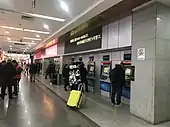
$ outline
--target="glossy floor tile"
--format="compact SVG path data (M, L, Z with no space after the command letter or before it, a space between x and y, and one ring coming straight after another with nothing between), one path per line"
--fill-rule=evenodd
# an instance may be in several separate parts
M20 83L20 92L19 97L9 102L7 97L6 96L5 101L0 101L0 127L95 127L95 125L91 122L83 117L78 113L67 108L65 103L59 98L49 91L50 90L40 88L39 86L34 83L30 83L25 77L23 77Z

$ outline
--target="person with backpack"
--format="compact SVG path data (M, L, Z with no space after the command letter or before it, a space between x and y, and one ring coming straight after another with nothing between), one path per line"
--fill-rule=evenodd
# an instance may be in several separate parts
M125 83L125 73L124 68L122 63L120 64L115 65L115 68L111 70L110 75L111 85L112 89L111 96L111 100L112 104L117 105L119 106L121 103L122 90ZM116 97L116 101L115 99Z

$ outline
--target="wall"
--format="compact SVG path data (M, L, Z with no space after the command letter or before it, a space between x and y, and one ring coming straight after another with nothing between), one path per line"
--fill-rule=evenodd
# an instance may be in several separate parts
M132 16L129 16L114 22L108 25L105 25L102 30L102 49L118 48L122 47L131 46L132 28Z
M131 103L130 107L131 113L151 123L154 123L154 101L155 77L154 70L155 72L155 64L154 60L155 56L155 50L156 30L156 5L152 5L142 9L138 10L133 13L133 19L132 48L132 64L135 65L135 70L136 68L135 75L135 80L136 81L132 82L131 89ZM137 60L137 50L140 48L145 48L146 56L145 60Z

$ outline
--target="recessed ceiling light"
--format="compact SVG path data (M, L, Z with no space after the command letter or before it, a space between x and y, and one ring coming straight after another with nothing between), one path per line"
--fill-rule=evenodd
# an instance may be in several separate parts
M36 37L39 38L41 36L37 34Z
M50 34L50 32L42 31L29 29L23 28L14 27L8 26L1 26L0 24L0 28L2 28L14 30L28 32L36 33L43 34Z
M43 15L31 13L22 13L24 14L35 17L40 18L51 20L62 22L66 21L65 20L65 19L53 17Z
M22 37L23 39L30 40L37 40L38 41L43 39L38 38L34 38L26 37Z
M5 31L6 34L9 34L9 31Z
M12 50L12 48L9 49Z
M29 46L30 47L31 47L30 43Z
M60 3L61 8L65 11L68 12L69 12L69 8L67 4L65 4L67 3L61 0Z
M11 38L7 37L7 40L10 41L11 41Z
M35 43L35 41L32 41L32 43Z
M12 46L13 45L8 46L11 48Z
M49 26L46 24L44 24L44 28L48 30L49 30Z

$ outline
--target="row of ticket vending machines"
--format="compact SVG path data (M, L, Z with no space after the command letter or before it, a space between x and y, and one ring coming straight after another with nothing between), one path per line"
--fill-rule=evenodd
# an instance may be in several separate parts
M112 61L110 61L107 59L103 59L103 61L101 63L100 80L100 91L101 95L108 97L110 97L111 89L111 84L109 76L111 70L113 66L112 65ZM122 96L123 96L128 99L130 99L131 83L131 82L135 80L135 67L131 65L131 60L125 60L123 61L125 72L125 80L126 82L124 86L123 87ZM95 86L96 82L95 83L96 78L95 74L96 70L96 64L92 56L89 60L87 68L88 72L88 76L87 76L89 87L91 87L93 92L95 90Z

